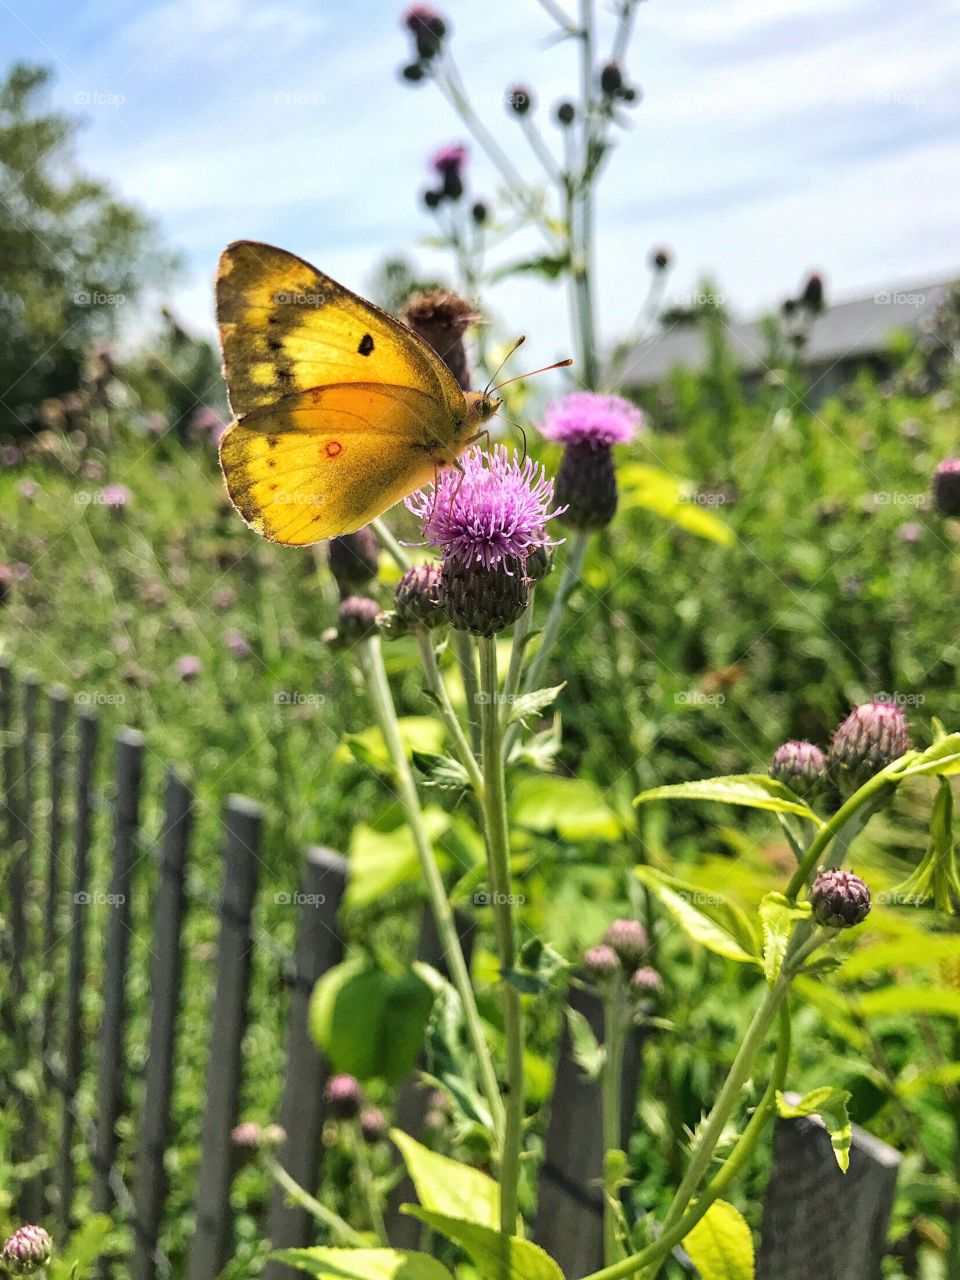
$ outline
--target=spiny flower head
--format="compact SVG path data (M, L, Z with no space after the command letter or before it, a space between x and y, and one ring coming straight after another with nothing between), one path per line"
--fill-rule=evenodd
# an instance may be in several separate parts
M51 1238L43 1227L35 1225L23 1225L5 1240L0 1251L0 1264L12 1275L34 1275L50 1261L53 1246Z
M643 424L643 412L624 398L584 391L571 393L559 401L548 406L541 430L545 438L565 444L590 444L596 446L627 443L633 439L637 431Z
M834 733L829 752L829 762L831 773L840 791L849 796L882 769L907 752L911 745L907 720L903 709L894 702L877 700L856 706Z
M819 924L834 928L852 927L862 922L869 913L871 906L871 895L864 881L851 872L837 869L829 869L818 876L811 889L810 900L814 916Z
M436 485L417 492L405 501L408 508L420 519L426 540L441 549L444 559L454 559L466 568L476 564L490 570L512 559L524 563L529 554L539 548L559 545L546 532L546 523L560 513L557 509L550 510L555 490L543 467L528 457L522 463L516 451L511 456L504 445L496 445L487 453L476 446L462 457L463 474L453 468L442 471Z
M620 961L618 956L611 946L604 944L599 944L586 950L584 954L584 966L591 977L597 981L603 981L617 976L621 970Z
M352 1075L341 1073L333 1076L328 1080L325 1091L325 1102L335 1118L343 1120L355 1118L360 1112L363 1101L363 1092L359 1082Z
M649 934L640 922L630 918L620 918L613 921L604 933L602 942L615 952L626 970L632 971L637 968L650 946Z
M132 492L123 484L115 483L103 487L98 494L98 500L100 504L111 508L122 508L129 504L132 498Z
M771 777L787 786L803 799L810 799L819 792L827 778L828 764L826 755L814 744L806 741L792 740L781 745L774 754L769 767Z

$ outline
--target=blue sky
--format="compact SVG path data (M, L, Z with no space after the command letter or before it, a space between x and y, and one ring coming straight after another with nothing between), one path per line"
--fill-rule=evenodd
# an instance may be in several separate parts
M668 243L678 258L671 294L680 301L708 271L740 315L780 300L812 266L823 270L833 296L854 295L886 283L928 282L960 270L960 82L956 74L960 8L951 0L649 0L639 10L629 68L645 96L601 184L598 264L601 331L608 342L624 331L641 304L649 246ZM397 5L385 0L142 0L0 0L0 46L7 61L19 56L54 66L54 103L87 116L78 158L159 219L170 244L183 252L187 268L173 299L179 312L196 328L211 329L211 279L219 249L232 238L255 237L292 249L361 292L384 253L409 249L433 229L417 200L429 151L439 143L468 139L431 87L407 88L395 76L407 48ZM477 105L517 164L531 164L524 140L503 109L504 86L526 80L549 105L574 86L573 46L547 44L550 22L536 0L456 0L441 7L454 26L457 60ZM526 281L496 288L490 298L498 320L508 332L529 332L536 355L567 353L564 299L549 285ZM470 176L479 195L496 188L490 167L475 153ZM445 265L436 254L418 248L420 263L435 273Z

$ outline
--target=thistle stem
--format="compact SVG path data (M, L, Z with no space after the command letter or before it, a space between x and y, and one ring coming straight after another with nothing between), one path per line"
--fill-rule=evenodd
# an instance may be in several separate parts
M277 1160L271 1159L268 1166L272 1176L287 1194L291 1201L309 1213L318 1222L325 1226L345 1243L352 1247L365 1247L367 1242L363 1236L332 1210L312 1196L292 1178Z
M474 649L468 633L454 629L452 634L453 644L459 667L463 686L467 720L474 754L479 754L480 748L479 689Z
M891 779L887 769L870 779L845 802L818 831L793 875L787 888L786 896L793 903L816 868L828 845L867 802L875 799L882 790L890 785Z
M518 1210L518 1191L524 1099L523 1054L523 1017L520 996L511 979L516 961L516 948L511 891L510 858L504 763L504 739L497 668L496 640L492 636L479 639L482 698L480 704L482 740L482 763L484 778L484 812L497 944L501 972L507 1066L505 1121L500 1171L501 1207L501 1232L507 1236L515 1234Z
M423 627L417 629L416 637L429 687L433 693L456 755L467 772L472 787L478 799L482 800L484 785L482 772L451 701L440 670L430 633Z
M489 1049L485 1039L469 973L457 933L453 914L433 848L424 823L421 806L410 766L400 734L395 707L384 664L379 636L375 635L359 642L357 653L369 700L384 737L394 772L397 789L412 833L440 940L453 984L461 1000L467 1033L478 1064L483 1092L487 1100L494 1132L500 1136L504 1123L503 1107Z
M384 547L392 557L399 568L404 572L412 567L412 562L402 546L381 518L377 517L370 522L370 526Z
M609 1266L618 1259L620 1249L617 1239L617 1222L614 1200L615 1190L606 1184L606 1162L610 1152L620 1149L622 1141L621 1097L624 1053L629 1016L622 977L618 976L615 986L604 998L604 1044L606 1052L602 1077L602 1109L603 1143L605 1156L604 1179L604 1262Z

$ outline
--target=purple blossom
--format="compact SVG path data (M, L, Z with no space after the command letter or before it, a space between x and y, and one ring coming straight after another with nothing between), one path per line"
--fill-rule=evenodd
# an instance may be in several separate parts
M7 444L0 447L0 465L6 468L14 468L20 465L23 460L23 456L22 451L15 445Z
M195 679L202 672L202 665L201 661L197 656L189 654L184 654L175 662L175 671L181 680L188 681Z
M230 629L226 634L224 638L226 646L234 658L238 660L243 660L251 656L252 652L251 646L240 632L234 629Z
M437 174L444 176L451 171L459 173L466 163L468 156L467 148L460 144L453 144L438 148L430 158L430 166Z
M475 446L462 457L463 474L451 467L441 472L437 483L408 497L405 504L421 521L425 540L441 549L443 556L458 559L465 567L477 562L490 570L511 558L523 561L535 549L560 545L547 534L546 523L561 512L551 509L555 487L542 466L528 457L522 464L516 451L510 456L505 445L495 445L488 453Z
M569 394L560 401L548 406L540 432L547 438L565 444L613 445L630 442L645 420L641 410L623 398L584 391Z
M920 525L914 522L905 522L898 527L897 534L899 539L904 542L912 544L918 542L922 535L922 529Z
M18 489L19 496L26 501L31 501L36 497L39 492L39 485L33 479L27 478L20 482Z
M132 493L125 485L116 483L103 487L98 493L98 502L102 505L113 508L122 508L128 505L132 499Z
M145 421L145 425L148 432L155 435L161 435L167 430L169 423L166 415L158 411L153 411L147 414Z

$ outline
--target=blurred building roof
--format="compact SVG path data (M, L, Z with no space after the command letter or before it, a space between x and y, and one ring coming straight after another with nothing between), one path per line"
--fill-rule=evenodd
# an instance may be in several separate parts
M957 276L920 284L879 289L866 296L828 306L810 322L804 358L808 366L839 365L884 355L895 332L918 329L944 298L947 289ZM619 386L638 388L655 384L679 365L698 372L706 365L707 341L702 324L680 322L650 336L618 356L614 375ZM768 342L761 320L729 324L727 331L731 353L746 375L763 373Z

